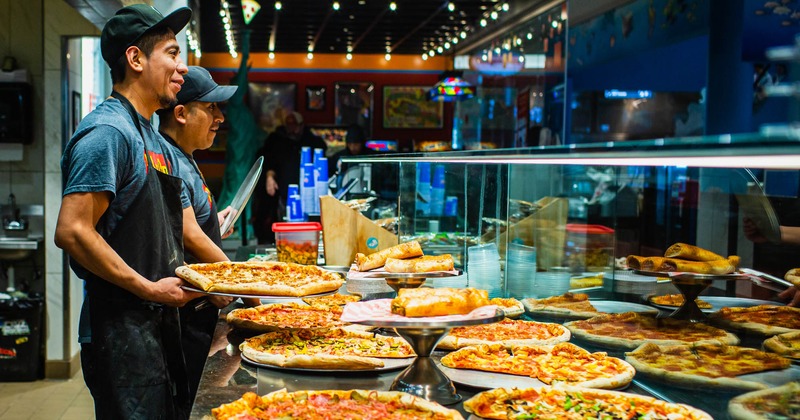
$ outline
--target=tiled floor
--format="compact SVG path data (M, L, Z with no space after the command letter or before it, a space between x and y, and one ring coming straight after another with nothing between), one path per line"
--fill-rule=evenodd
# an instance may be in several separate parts
M81 372L79 369L77 374L73 378L66 380L59 380L49 379L32 382L0 382L0 419L17 420L94 420L94 409L92 397L85 385Z

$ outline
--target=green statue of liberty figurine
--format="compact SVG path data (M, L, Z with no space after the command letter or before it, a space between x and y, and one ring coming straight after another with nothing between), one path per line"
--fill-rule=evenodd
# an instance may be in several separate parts
M229 99L225 113L226 119L230 128L228 133L225 160L226 164L223 177L223 181L219 200L220 208L224 208L232 202L235 195L258 155L258 152L268 134L260 128L244 100L248 89L248 65L251 29L244 29L241 47L241 61L238 72L233 77L230 84L239 86L236 93ZM238 219L243 222L250 219L251 207L248 203L244 214ZM240 232L243 238L251 236L246 232Z

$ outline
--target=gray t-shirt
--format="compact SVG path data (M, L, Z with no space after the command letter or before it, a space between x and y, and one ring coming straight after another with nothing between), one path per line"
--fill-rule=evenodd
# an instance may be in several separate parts
M84 192L111 192L111 201L107 210L99 220L96 227L101 236L108 238L140 192L145 183L147 174L146 155L142 137L120 101L112 98L102 103L81 121L65 149L61 162L62 172L65 182L63 195ZM147 143L148 154L154 168L168 174L180 177L175 160L175 151L158 133L147 119L139 115L139 120L144 138ZM88 342L89 336L88 326L82 313L79 342ZM88 273L86 269L77 264L71 264L74 271L81 278L85 279ZM180 200L185 203L190 202L184 185Z
M175 162L184 184L189 201L182 202L184 209L191 205L195 214L195 218L198 224L202 226L212 216L212 208L213 196L196 166L193 157L187 154L176 145L170 142L170 144L176 157ZM216 220L216 213L214 217Z

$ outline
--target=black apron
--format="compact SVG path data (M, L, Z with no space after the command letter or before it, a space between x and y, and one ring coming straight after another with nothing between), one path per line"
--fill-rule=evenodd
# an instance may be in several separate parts
M92 274L87 276L86 283L92 339L90 344L83 345L81 356L87 383L95 401L97 419L187 419L191 405L186 370L180 336L179 309L140 299L131 293ZM181 180L156 170L151 163L147 145L142 134L147 160L147 172L145 184L120 222L106 240L125 262L142 276L153 281L174 275L174 269L183 263ZM141 135L142 133L137 114L128 100L116 92L112 92L112 97L117 98L128 111Z
M208 304L198 310L194 309L208 298L199 298L190 302L179 310L181 325L181 337L188 374L190 393L190 401L194 401L205 364L208 357L213 336L219 315L219 311L214 305ZM212 196L211 201L210 214L206 221L200 225L201 230L220 248L222 243L219 221L218 222L216 203ZM184 152L173 138L163 133L163 137L177 148L191 162L196 176L200 178L206 186L204 179L192 156ZM186 263L196 263L201 262L186 252ZM192 205L194 202L194 197L192 197Z

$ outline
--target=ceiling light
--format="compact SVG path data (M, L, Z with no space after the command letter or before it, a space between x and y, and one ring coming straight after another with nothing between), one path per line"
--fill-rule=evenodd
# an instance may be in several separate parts
M280 1L276 1L274 5L275 10L281 10L282 8L282 3Z
M392 11L396 11L397 7L396 3L393 0L389 5L389 9Z
M275 53L271 51L270 51L268 55L269 59L271 60L275 58Z
M423 53L421 57L423 61L426 61L428 59L428 55L424 53Z
M349 53L353 51L353 47L350 45L348 45L347 48L347 52Z
M559 24L560 23L556 20L554 20L553 22L552 20L551 26L554 28L558 28Z
M314 56L312 52L308 52L307 57L310 60L312 60Z
M518 58L519 62L524 62L524 56L522 55L521 54Z
M480 25L483 27L486 27L487 26L487 22L486 19L481 19L480 21Z
M458 37L454 37L452 40L453 45L454 44L457 44L459 42L459 38Z
M492 11L490 15L490 16L493 20L497 20L498 18L498 13L496 11Z
M338 11L340 8L340 3L338 1L334 1L332 5L332 7L333 9Z
M453 2L449 2L447 6L449 11L452 12L455 10L455 4Z
M307 49L308 52L313 52L314 50L314 46L311 44L310 43Z
M220 9L219 13L220 17L225 17L225 13L224 9Z
M446 71L440 76L440 80L429 90L427 95L428 99L441 102L448 102L468 99L474 96L475 91L475 87L468 82L463 77L463 73L459 71Z
M510 11L509 10L509 5L508 3L504 3L502 6L502 10L506 12Z
M515 39L515 44L517 45L521 45L522 43L522 39L518 38Z
M443 49L440 45L439 47L437 47L436 51L441 54L442 52L443 54Z
M481 59L483 61L488 61L488 57L486 53L482 54Z
M532 38L532 33L528 32L530 33L527 33L526 38L529 40L533 39Z
M433 50L429 50L428 53L429 56L432 57L436 54L435 53Z
M444 48L447 49L449 49L451 45L450 44L449 42L445 42L444 44Z
M352 60L353 56L352 54L348 52L346 55L346 59L349 61Z
M386 61L390 61L391 59L391 55L390 53L386 53L384 57Z
M464 31L463 30L460 34L460 36L462 39L466 39L467 35L468 34Z

